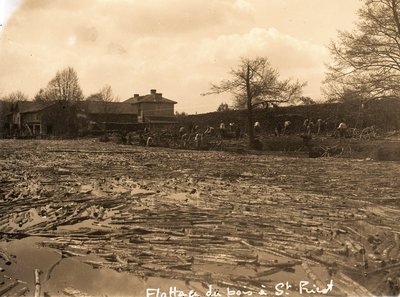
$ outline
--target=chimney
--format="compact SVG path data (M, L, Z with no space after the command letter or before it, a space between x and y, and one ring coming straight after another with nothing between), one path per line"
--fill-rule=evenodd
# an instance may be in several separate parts
M162 93L155 93L155 100L157 101L161 101L162 97Z
M139 96L139 94L134 94L134 98L140 97Z
M150 90L151 94L156 94L156 89L152 89Z

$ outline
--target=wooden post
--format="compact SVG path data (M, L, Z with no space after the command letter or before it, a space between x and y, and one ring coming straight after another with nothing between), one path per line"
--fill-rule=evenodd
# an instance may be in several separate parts
M40 271L39 269L35 269L34 272L35 284L35 288L34 297L40 297Z

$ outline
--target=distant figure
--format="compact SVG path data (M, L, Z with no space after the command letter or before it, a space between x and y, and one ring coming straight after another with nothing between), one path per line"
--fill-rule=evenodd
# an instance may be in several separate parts
M202 146L203 140L203 134L201 133L197 133L195 136L194 141L195 139L196 149L200 150Z
M189 139L189 135L186 133L181 136L182 145L185 149L186 148L188 139Z
M346 136L347 129L347 125L343 119L342 120L339 125L337 129L339 132L339 137L341 138L345 138Z
M235 137L237 141L240 137L241 131L239 125L236 125L235 132Z
M225 138L225 128L226 128L224 123L222 121L220 124L220 134L221 138Z
M303 123L304 132L307 132L307 128L309 124L309 120L310 119L306 118Z
M291 121L288 121L288 120L284 122L284 126L283 128L282 135L285 135L287 133L288 129L291 124Z
M310 143L312 138L311 135L307 134L301 134L300 136L303 140L303 147L307 148L308 151L311 152L311 148Z
M276 137L279 137L281 135L282 131L282 126L280 122L277 122L275 126L274 133Z
M147 139L146 144L147 147L151 146L153 143L153 139L150 135Z
M259 121L255 122L254 127L254 132L257 134L261 132L261 126L259 122L257 122Z
M192 133L197 133L199 129L199 126L198 125L194 125L193 130L192 128Z
M139 132L139 145L144 145L142 146L146 145L146 141L144 137L143 133Z
M229 124L230 132L234 132L234 130L235 124L232 122Z
M181 138L184 133L185 135L185 129L182 125L179 129L179 135Z
M212 136L213 134L214 136L215 129L211 126L207 126L207 128L204 133L204 134Z
M317 122L316 126L317 124L317 135L319 135L321 131L323 123L323 122L321 118L318 118Z
M309 121L306 131L306 134L310 136L311 136L313 127L314 127L314 123L311 121Z

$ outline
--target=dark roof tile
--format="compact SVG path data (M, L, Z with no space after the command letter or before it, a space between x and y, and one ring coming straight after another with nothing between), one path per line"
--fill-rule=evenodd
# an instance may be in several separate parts
M147 95L140 96L134 97L132 97L124 101L124 102L134 104L145 102L158 102L175 104L178 102L162 97L160 99L156 99L156 98L155 94L149 94Z
M17 110L21 113L28 113L37 112L42 110L46 108L55 104L55 102L50 102L52 101L47 102L19 101L15 103L13 109L19 109Z
M137 114L137 110L136 106L131 105L133 104L122 102L114 102L92 101L83 101L81 107L82 111L83 111L90 114L106 114L104 113L113 114Z

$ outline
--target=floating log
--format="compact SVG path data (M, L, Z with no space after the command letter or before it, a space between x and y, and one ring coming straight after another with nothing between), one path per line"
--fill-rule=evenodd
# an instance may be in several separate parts
M346 275L340 272L338 273L338 277L342 280L344 284L348 284L349 287L353 287L354 289L359 291L362 295L363 296L373 297L374 295L367 289L365 287L354 281L349 277Z
M0 258L1 258L5 261L5 265L11 265L12 263L12 262L9 256L4 252L0 250Z
M2 287L0 287L0 296L2 296L6 293L8 292L19 284L19 282L18 281L14 281Z
M34 293L34 297L40 297L41 284L40 283L40 271L39 269L35 269L34 272L35 289Z
M280 267L273 267L275 268L271 268L257 273L256 276L258 277L262 277L277 273L278 272L279 272L283 269Z
M16 292L12 293L6 296L11 297L16 297L25 296L26 294L29 290L27 287L23 287Z

